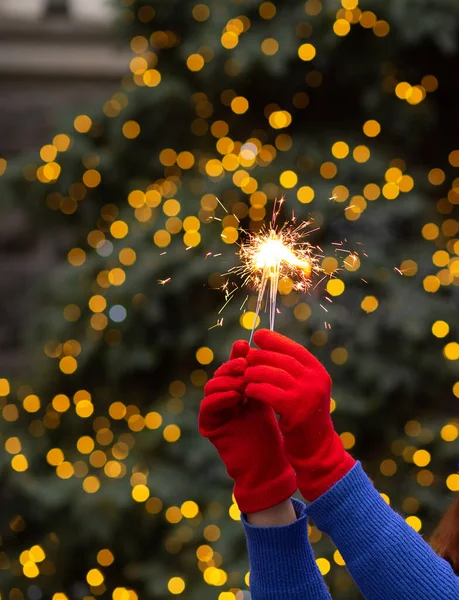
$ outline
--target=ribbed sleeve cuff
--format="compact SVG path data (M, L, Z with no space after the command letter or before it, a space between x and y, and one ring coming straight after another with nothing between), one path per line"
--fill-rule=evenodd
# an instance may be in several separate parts
M250 584L252 596L252 600L332 600L330 596L316 563L312 548L308 539L307 514L305 504L295 499L291 499L298 519L289 525L276 527L256 527L249 524L244 513L242 517L246 535L251 568L250 575Z
M382 506L385 502L364 471L360 462L358 460L350 471L326 492L308 506L306 512L323 532L332 535L332 530L337 534L337 528L342 520L349 522L356 514L360 520L364 518L367 510L373 509L378 505Z

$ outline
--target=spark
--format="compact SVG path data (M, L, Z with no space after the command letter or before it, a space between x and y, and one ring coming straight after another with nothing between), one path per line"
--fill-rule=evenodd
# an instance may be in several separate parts
M205 257L205 260L210 256L214 255L213 254L212 252L208 252Z
M163 251L165 252L160 253L160 256L162 256L166 254L167 252L168 251Z
M236 292L238 288L237 286L232 289L234 290L228 291L227 286L229 282L229 280L227 280L222 289L225 289L225 303L219 311L218 314L222 314L221 313L226 307L233 298L235 293ZM226 285L226 290L225 288Z
M169 277L169 278L161 280L161 279L157 281L160 285L165 285L169 282L171 281L171 277Z
M222 256L222 253L217 253L219 254L215 254L214 257L214 258L217 257Z
M320 306L324 311L328 313L328 309L324 306L321 304L320 305Z
M247 295L240 308L241 311L242 309L246 303L249 298L249 296Z
M344 262L343 260L343 264L347 266L349 268L354 268L358 259L358 257L357 253L354 254L350 253L349 257L352 261L353 263L352 265L346 262L347 258Z
M278 216L279 216L282 206L285 201L285 196L282 196L280 200L275 199L273 210L271 222L271 227L274 228Z
M313 289L314 290L319 286L321 282L325 280L327 277L327 275L324 275L316 284Z
M320 228L321 227L317 227L308 231L308 235L309 235L314 232L318 231ZM306 222L307 225L311 224L309 223L311 222Z
M403 275L403 271L396 267L394 267L394 271L395 271L401 275Z
M336 194L332 194L334 195L330 197L329 200L329 201L333 201L337 199L338 196Z
M361 281L362 281L366 284L368 284L368 281L362 278L361 277Z
M217 196L216 198L217 202L219 203L221 207L225 210L226 213L228 213L228 210L226 208L221 202L218 198Z
M209 331L217 327L222 327L223 325L223 318L219 319L218 318L216 323L208 329Z

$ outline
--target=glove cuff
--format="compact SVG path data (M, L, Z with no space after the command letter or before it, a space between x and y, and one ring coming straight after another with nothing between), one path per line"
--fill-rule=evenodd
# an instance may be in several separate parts
M239 508L242 513L247 514L262 511L277 505L291 497L297 489L297 482L295 473L292 467L287 464L286 467L277 477L273 478L267 472L262 484L259 483L255 486L250 486L249 482L240 483L236 481L234 489L234 495ZM249 456L247 460L251 460Z
M296 472L298 486L301 493L305 499L312 502L318 498L331 488L349 472L357 461L346 451L338 434L333 429L333 434L326 440L322 444L316 453L308 457L299 458L289 454L289 459Z

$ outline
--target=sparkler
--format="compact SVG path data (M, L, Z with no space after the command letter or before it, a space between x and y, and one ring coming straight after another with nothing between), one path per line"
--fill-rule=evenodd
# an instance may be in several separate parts
M233 268L229 271L243 277L243 285L258 291L254 323L252 330L251 339L264 301L266 301L266 309L269 313L270 330L274 329L279 281L283 278L289 278L295 290L305 292L311 286L311 274L321 272L318 262L319 256L316 248L306 241L305 237L315 230L308 229L311 223L305 221L296 226L295 217L278 228L276 223L284 198L275 202L271 223L256 233L248 232L248 240L240 246L239 256L242 264Z
M240 264L230 269L226 275L236 275L241 277L243 281L242 286L257 292L257 299L254 318L250 338L250 343L255 329L258 325L260 312L264 306L269 315L269 328L274 331L276 313L281 313L277 307L277 295L282 281L288 282L290 289L303 293L316 289L325 279L332 278L340 268L336 267L332 271L323 269L319 261L324 258L322 247L307 242L306 237L320 228L311 228L312 221L303 221L299 223L293 213L291 219L280 226L276 223L285 199L275 200L271 221L257 232L245 231L239 226L238 228L246 237L239 250ZM350 270L354 270L360 253L343 248L343 241L331 243L337 247L335 253L344 253L346 257L342 264ZM225 301L218 313L219 316L226 307L236 296L239 286L233 281L228 278L220 288L225 294ZM214 253L210 251L204 255L204 260L220 257L222 253ZM208 329L223 327L223 318L217 318L216 323ZM158 284L163 286L169 283L172 277L157 280ZM240 307L241 312L249 298L248 294ZM319 304L324 312L329 312L325 305ZM331 324L325 321L325 329L331 329ZM323 296L327 302L332 303L331 297ZM217 199L221 207L228 213L223 204ZM214 216L211 220L222 221ZM239 218L232 214L239 224ZM398 273L403 274L399 269L395 268ZM362 250L363 257L368 255ZM190 245L185 250L191 250ZM165 250L160 255L166 254ZM368 282L361 278L364 283Z

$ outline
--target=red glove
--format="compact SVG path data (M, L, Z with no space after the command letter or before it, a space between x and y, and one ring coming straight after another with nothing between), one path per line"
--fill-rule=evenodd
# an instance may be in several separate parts
M244 374L247 367L246 357L249 350L249 344L245 341L239 341L234 344L229 361L221 366L205 387L205 397L201 404L199 416L199 429L201 434L209 439L216 448L226 467L228 474L235 481L234 494L240 510L244 513L257 512L279 504L291 496L297 488L295 474L285 455L282 437L280 433L275 415L271 407L265 403L254 401L249 403L244 396L245 381Z
M331 378L319 361L303 347L278 333L266 330L260 330L254 333L254 340L260 349L251 349L247 356L249 366L244 374L247 383L246 394L250 400L262 401L270 406L280 415L279 426L284 437L284 444L287 456L297 475L298 486L304 498L310 501L315 500L329 489L351 469L356 462L345 450L340 438L334 429L330 414Z

